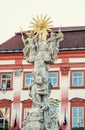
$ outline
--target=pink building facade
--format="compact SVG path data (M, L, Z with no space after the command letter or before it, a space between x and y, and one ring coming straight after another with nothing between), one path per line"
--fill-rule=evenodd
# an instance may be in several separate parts
M53 86L51 90L51 93L49 99L50 103L55 110L58 114L59 118L59 123L61 127L62 130L65 130L67 126L70 130L75 130L75 128L82 128L82 130L85 130L85 27L66 27L61 30L63 32L64 36L64 41L61 41L58 55L58 59L55 64L49 66L49 82L51 82ZM0 45L0 120L3 119L4 123L0 125L6 125L6 123L12 127L16 128L17 130L21 128L23 126L23 122L26 117L27 114L32 105L32 101L30 96L29 95L29 89L28 87L31 82L32 78L32 75L33 65L25 61L24 56L22 50L24 46L22 41L21 39L21 35L20 33L16 33L14 37L10 38L9 40L4 43ZM58 28L54 28L54 31L57 32Z

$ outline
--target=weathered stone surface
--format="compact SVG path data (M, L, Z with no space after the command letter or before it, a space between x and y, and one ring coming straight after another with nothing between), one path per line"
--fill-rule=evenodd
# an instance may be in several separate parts
M48 64L53 64L57 58L57 54L59 50L59 44L63 39L63 35L59 30L58 34L54 34L53 32L50 33L50 37L45 41L41 36L41 39L38 35L34 35L30 33L29 34L27 38L28 39L24 39L24 37L22 34L22 39L24 43L25 46L23 50L24 55L27 62L33 62L34 66L33 75L33 81L30 85L29 87L30 89L30 95L32 99L33 102L31 110L30 110L26 120L24 126L21 130L59 130L58 123L58 116L56 115L52 112L50 107L48 103L48 100L51 90L50 90L52 86L49 84L48 79L48 71L49 69Z

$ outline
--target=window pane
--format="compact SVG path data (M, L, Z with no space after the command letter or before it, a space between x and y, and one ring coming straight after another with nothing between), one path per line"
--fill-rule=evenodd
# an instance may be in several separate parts
M75 78L73 78L73 80L72 84L73 82L72 86L76 87L77 85L77 79Z
M6 87L9 88L10 88L10 83L7 83Z
M8 74L7 73L6 78L10 78L9 79L12 77L10 76L12 75Z
M1 78L6 78L6 74L1 76L3 77Z
M57 77L57 73L52 73L53 78L54 77Z
M0 108L0 128L4 127L3 128L6 126L7 127L9 123L10 115L10 108Z
M26 73L25 76L25 87L28 87L32 81L33 74L31 73Z
M57 85L57 79L53 79L53 86L56 87Z
M49 77L52 77L52 73L49 73Z
M78 116L81 117L83 116L83 108L80 107L79 109Z
M81 86L83 86L83 80L80 76L78 80L78 85Z
M77 108L75 107L73 107L72 112L73 117L77 117Z
M26 79L25 82L25 86L27 86L31 83L30 80L31 79Z
M53 84L52 83L52 78L49 78L49 83Z
M72 86L75 87L82 87L83 85L83 72L72 72Z
M2 80L3 78L7 79L8 77L8 79L11 78L11 74L2 74Z
M81 127L79 126L83 127L84 125L84 121L83 123L84 119L84 107L72 107L72 128L75 127Z
M78 119L74 118L72 120L72 128L75 127L77 127L77 120Z
M77 72L77 76L82 76L82 72Z
M2 74L1 77L1 82L3 89L6 89L11 87L11 81L12 75L8 73L4 74Z
M58 73L56 72L49 72L49 84L50 82L53 87L58 87Z
M31 78L32 74L28 73L27 75L26 73L26 78Z

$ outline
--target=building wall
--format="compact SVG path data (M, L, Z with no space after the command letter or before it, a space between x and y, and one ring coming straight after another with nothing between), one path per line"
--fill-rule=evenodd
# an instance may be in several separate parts
M59 52L58 57L58 59L54 65L49 65L49 71L53 71L56 72L56 70L59 74L59 78L58 79L59 81L58 88L52 89L51 93L49 98L57 99L59 102L59 120L63 130L65 129L63 125L65 113L66 110L66 116L68 124L69 129L71 129L72 125L71 121L72 119L72 107L73 103L75 106L76 98L84 100L80 102L81 105L83 101L85 104L85 80L84 83L84 87L82 88L72 88L71 83L72 85L72 72L75 71L83 71L84 73L84 79L85 77L85 50L81 50L83 51L63 51ZM2 107L2 103L4 99L7 103L9 100L9 105L11 109L10 114L10 120L11 126L14 126L15 120L16 118L17 120L17 128L21 128L23 119L24 111L23 113L24 106L25 108L27 104L28 107L31 107L32 103L31 99L29 95L29 90L25 89L24 88L24 73L27 72L32 72L33 68L33 65L28 63L25 61L22 53L11 53L7 54L0 54L0 75L4 73L8 72L12 73L12 82L13 82L11 90L7 90L6 93L3 93L1 89L0 92L0 107ZM15 72L17 69L20 70L22 70L20 74L16 76L15 77ZM75 99L75 102L73 102L73 99ZM84 112L85 114L85 109ZM1 86L1 82L0 84ZM4 104L6 105L6 103ZM85 124L84 125L85 127Z

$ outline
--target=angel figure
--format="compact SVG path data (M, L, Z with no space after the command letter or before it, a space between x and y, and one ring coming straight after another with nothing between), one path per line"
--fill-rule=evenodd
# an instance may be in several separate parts
M51 56L51 60L54 62L57 58L57 54L59 50L59 45L60 41L64 40L63 39L63 35L61 31L59 30L60 31L56 34L52 32L51 31L50 38L47 39L47 44L49 52Z
M22 40L24 44L24 49L23 50L24 56L27 62L34 62L34 61L36 54L36 45L37 37L35 34L35 36L31 34L33 33L28 33L27 37L25 40L23 33L22 36Z

